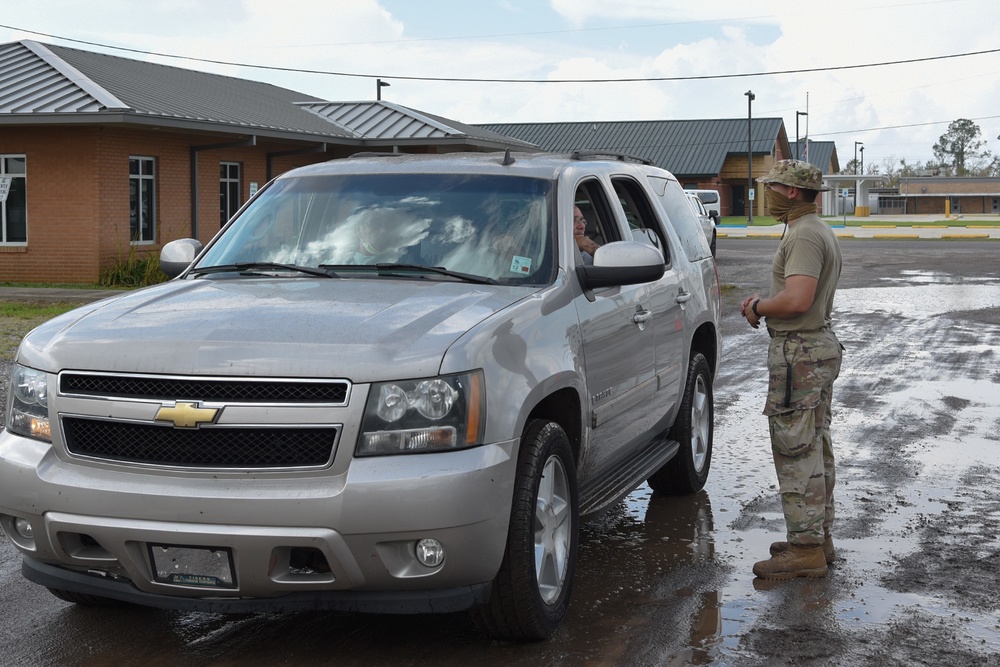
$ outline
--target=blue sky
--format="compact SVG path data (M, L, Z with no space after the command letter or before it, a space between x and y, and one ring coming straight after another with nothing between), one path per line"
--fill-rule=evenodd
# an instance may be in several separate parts
M955 118L970 118L980 126L988 150L1000 155L1000 53L853 69L848 67L999 49L1000 4L994 0L843 0L837 3L716 0L710 4L661 0L463 0L215 0L102 0L101 4L68 0L6 1L0 20L0 43L23 38L263 81L332 100L374 99L376 75L389 80L383 99L467 123L673 119L678 118L746 118L748 89L754 91L753 116L783 118L794 141L796 111L802 111L800 134L836 143L842 165L853 157L854 141L865 142L865 165L932 160L932 146ZM298 73L218 64L206 61L253 64L326 73ZM502 79L538 82L438 81L407 77ZM185 60L114 50L112 46L201 59ZM617 82L552 84L552 80L612 79Z

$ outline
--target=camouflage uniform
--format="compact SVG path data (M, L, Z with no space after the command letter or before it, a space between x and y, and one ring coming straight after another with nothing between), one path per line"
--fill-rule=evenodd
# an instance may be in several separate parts
M772 268L772 296L783 289L788 275L808 275L817 279L816 295L808 312L791 319L765 318L771 340L768 353L769 388L764 413L769 419L772 454L778 478L789 543L804 546L824 544L825 535L829 535L834 518L835 463L830 432L833 383L840 371L843 348L831 328L832 305L841 266L840 250L835 235L812 211L792 219L776 254ZM761 181L782 183L788 186L823 191L822 173L814 166L795 160L780 160Z
M830 533L834 517L833 493L835 484L835 464L830 431L831 418L832 386L839 373L842 359L840 343L831 329L825 328L817 331L780 333L776 331L770 343L768 355L769 388L764 414L768 416L773 457L779 483L779 489L790 543L803 545L823 543L825 535Z

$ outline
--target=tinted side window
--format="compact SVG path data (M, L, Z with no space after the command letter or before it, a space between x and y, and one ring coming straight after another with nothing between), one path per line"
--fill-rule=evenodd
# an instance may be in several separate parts
M614 178L612 182L628 222L631 234L633 240L649 244L660 250L664 257L664 261L669 264L670 260L669 246L659 225L652 206L647 197L646 193L639 184L629 178Z
M711 257L711 251L708 243L699 221L687 199L687 195L676 181L653 175L647 175L648 180L653 189L659 196L661 205L666 213L669 223L678 235L684 252L689 260L694 261Z

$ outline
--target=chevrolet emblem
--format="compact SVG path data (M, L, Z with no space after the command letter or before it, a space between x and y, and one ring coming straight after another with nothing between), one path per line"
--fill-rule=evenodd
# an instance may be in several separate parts
M196 403L182 402L176 402L173 407L161 406L155 416L156 421L171 421L176 428L195 428L204 423L212 423L221 409L211 408L199 408Z

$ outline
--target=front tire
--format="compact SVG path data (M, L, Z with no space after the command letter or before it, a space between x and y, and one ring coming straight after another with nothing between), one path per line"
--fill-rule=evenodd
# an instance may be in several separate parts
M671 431L671 438L680 443L678 454L646 481L654 492L674 495L695 493L703 488L708 477L712 455L714 408L711 370L705 357L699 353L694 353L690 360L686 385L679 413Z
M563 619L568 608L577 558L579 526L577 484L573 457L566 434L557 423L534 419L527 426L521 440L506 550L499 572L493 582L490 602L473 611L474 620L491 638L509 641L535 641L547 638Z

